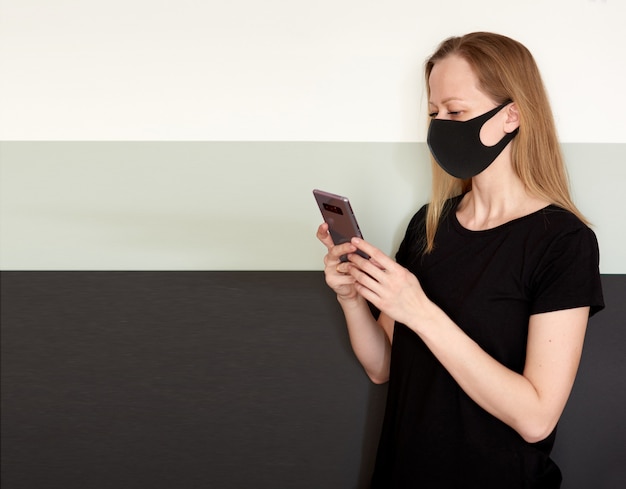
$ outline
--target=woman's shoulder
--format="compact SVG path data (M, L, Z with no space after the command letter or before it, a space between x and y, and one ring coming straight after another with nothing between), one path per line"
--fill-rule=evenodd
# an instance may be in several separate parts
M522 220L515 233L516 240L523 243L524 252L526 256L534 256L537 260L538 270L565 268L571 265L577 267L586 262L588 269L597 271L599 259L599 247L597 238L592 228L576 214L569 210L554 204L550 204L526 219Z
M579 229L590 228L578 216L571 211L554 204L549 204L538 212L541 215L548 225L556 227Z
M551 204L536 213L533 219L535 230L542 234L556 238L562 238L576 236L584 237L589 240L595 241L596 237L594 232L588 224L584 222L575 214L569 210L563 208L553 204Z

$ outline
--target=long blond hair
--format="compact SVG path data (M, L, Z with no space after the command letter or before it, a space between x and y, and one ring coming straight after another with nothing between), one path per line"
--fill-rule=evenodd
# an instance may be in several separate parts
M432 56L427 59L425 66L426 87L430 99L429 77L435 64L450 55L457 55L469 63L478 79L480 89L499 104L511 100L516 104L519 114L520 124L519 133L511 143L513 168L531 194L574 213L584 222L587 222L571 200L568 178L547 94L534 58L525 46L509 37L487 32L477 32L458 37L452 37L443 41ZM448 199L471 189L471 179L462 180L448 175L431 157L432 171L432 197L426 217L426 241L424 249L426 253L433 251L435 234L441 218L447 210L444 205Z

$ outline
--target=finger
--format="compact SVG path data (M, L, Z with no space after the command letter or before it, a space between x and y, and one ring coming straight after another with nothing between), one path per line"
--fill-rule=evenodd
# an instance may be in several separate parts
M350 262L339 262L339 263L336 267L336 271L340 274L345 275L349 275L351 270L352 266Z
M374 305L375 308L381 309L380 305L381 303L379 295L374 292L370 289L363 285L358 282L356 282L355 286L357 293L367 301Z
M343 274L339 273L335 270L331 275L327 274L327 283L334 289L344 286L351 286L355 284L355 279L350 275Z
M367 271L369 270L376 269L385 273L388 270L383 265L379 263L373 258L363 258L360 253L353 253L349 255L349 260L357 266L362 269Z
M361 285L373 292L377 294L381 293L382 289L384 286L382 281L383 279L384 272L373 265L365 263L362 268L358 266L354 266L349 269L349 274L355 279L356 283ZM367 271L368 265L370 269Z
M336 267L327 268L325 273L326 277L326 281L331 288L335 289L346 286L353 286L356 282L354 278L351 274L342 273L340 268Z
M348 255L356 251L356 247L349 242L332 247L329 251L329 255L336 260L340 260L341 256Z
M353 266L350 270L349 273L355 277L357 281L365 285L370 288L375 288L377 284L382 284L385 282L386 270L382 268L382 266L377 265L370 260L363 258L359 255L355 253L350 255L349 254L349 259Z
M376 266L382 270L387 270L393 267L395 261L390 258L377 248L370 244L366 241L360 238L352 238L351 242L355 246L360 250L364 252L370 256L370 261Z

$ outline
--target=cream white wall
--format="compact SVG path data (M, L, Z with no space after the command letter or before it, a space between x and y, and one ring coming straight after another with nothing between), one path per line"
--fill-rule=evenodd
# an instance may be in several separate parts
M494 30L521 40L535 53L552 98L563 142L624 142L626 137L625 102L621 94L626 83L625 31L626 3L620 0L439 0L430 3L411 0L224 0L0 0L0 138L4 140L221 140L244 141L424 141L423 90L420 69L424 59L442 38L475 30Z

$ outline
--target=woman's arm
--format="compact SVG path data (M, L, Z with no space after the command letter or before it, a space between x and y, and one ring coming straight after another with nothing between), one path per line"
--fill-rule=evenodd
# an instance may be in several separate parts
M456 325L442 310L427 298L415 276L370 245L361 240L353 242L383 266L384 271L355 255L350 256L352 266L348 272L355 278L357 292L390 317L405 324L419 335L464 391L481 407L514 429L528 442L539 442L551 433L559 419L571 391L581 355L589 311L589 307L584 307L534 315L530 318L525 371L519 374L507 368L488 354Z
M530 318L525 369L521 375L503 366L484 351L440 310L429 323L415 324L411 326L419 335L464 391L485 410L513 428L527 441L531 443L543 440L553 431L562 413L572 388L580 360L589 311L589 307L583 307L535 315Z
M328 232L328 224L322 224L318 230L317 237L327 247L328 252L324 259L326 282L335 292L344 313L350 340L354 353L373 383L383 383L388 380L391 348L391 341L394 322L384 313L380 314L378 321L374 318L366 301L356 291L354 278L347 273L350 263L341 263L340 256L357 251L351 243L335 246Z
M380 314L378 321L375 320L365 300L360 296L355 300L345 301L338 297L338 300L342 307L345 317L351 345L356 356L372 382L379 384L387 382L389 378L391 343L388 331L392 331L394 322L384 313Z

